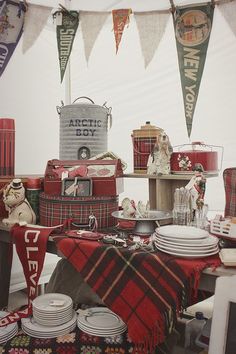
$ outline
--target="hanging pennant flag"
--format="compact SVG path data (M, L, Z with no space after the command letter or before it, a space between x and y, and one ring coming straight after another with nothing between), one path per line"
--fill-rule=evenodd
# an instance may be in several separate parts
M108 12L93 12L81 11L80 14L80 20L81 28L84 44L85 56L88 64L88 62L89 58L96 40L109 14Z
M62 10L64 11L57 11L55 15L56 15L57 25L57 39L58 49L60 68L61 78L61 82L62 82L70 55L72 48L76 32L78 27L79 21L79 16L78 12L74 11L68 11Z
M166 27L167 21L170 15L169 13L154 11L148 12L140 12L134 13L134 15L137 25L139 36L142 52L144 59L145 69L151 61L157 49Z
M232 2L223 3L219 3L218 6L218 7L225 19L229 25L235 36L236 36L236 20L235 16L236 12L236 1L232 1Z
M212 26L214 7L212 4L208 3L203 5L200 4L183 7L177 7L175 12L173 14L176 42L181 80L184 103L185 115L188 135L190 138L194 113L198 95L200 84L205 62L210 35Z
M116 54L118 51L119 45L122 37L125 25L128 25L129 23L129 17L132 12L132 10L130 9L115 9L117 10L112 10L113 22L113 28L115 37L116 45Z
M23 39L23 45L22 50L24 54L28 49L30 49L39 36L42 30L46 24L52 9L52 8L44 6L35 5L29 4L25 16L24 24Z
M5 69L18 43L23 31L24 16L26 9L23 3L19 1L4 0L2 1L0 0L0 77Z

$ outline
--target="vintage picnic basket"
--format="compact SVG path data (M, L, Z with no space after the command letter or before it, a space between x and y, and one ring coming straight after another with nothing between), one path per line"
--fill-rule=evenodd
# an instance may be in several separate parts
M118 196L103 196L76 197L58 196L48 195L43 192L40 195L40 224L44 226L53 226L64 223L68 218L72 219L78 224L87 224L90 216L92 215L96 217L98 229L108 228L112 227L116 225L116 221L114 217L112 217L111 213L118 210Z
M51 195L62 195L62 173L68 173L68 177L84 177L91 178L92 182L92 186L93 196L116 196L123 192L123 174L122 165L120 159L112 160L61 160L53 159L48 161L45 173L44 182L44 193Z

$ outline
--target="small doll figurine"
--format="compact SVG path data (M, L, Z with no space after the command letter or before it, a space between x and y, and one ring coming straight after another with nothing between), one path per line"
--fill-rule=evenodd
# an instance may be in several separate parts
M20 179L13 179L3 190L3 200L5 207L8 212L8 218L3 219L2 222L7 226L13 226L14 224L24 222L28 224L36 224L36 216L31 206L25 196L25 189Z
M166 133L164 131L157 137L157 141L152 152L149 156L147 164L147 174L156 175L169 174L170 172L170 158L173 151L173 149L171 145L168 137Z
M189 189L191 196L191 204L193 211L193 218L197 209L202 209L202 208L204 204L204 198L206 186L206 179L203 173L204 170L202 165L200 164L195 164L194 168L193 169L195 172L194 176L193 176L189 182L185 187L185 188Z

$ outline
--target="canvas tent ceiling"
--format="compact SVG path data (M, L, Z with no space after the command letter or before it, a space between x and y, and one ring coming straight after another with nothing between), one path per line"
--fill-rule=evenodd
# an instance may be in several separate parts
M128 163L128 173L133 171L131 134L133 129L137 129L147 121L166 130L173 146L189 142L186 130L173 24L170 16L165 33L152 61L145 70L135 20L131 15L129 28L125 31L117 56L115 52L114 36L112 30L111 15L107 20L95 44L88 65L85 59L81 29L78 29L71 57L71 94L72 100L80 96L89 96L98 104L103 104L106 100L112 108L113 116L113 128L108 132L109 149L117 154ZM47 25L29 52L23 55L20 42L4 73L0 79L0 91L1 95L0 110L0 117L13 117L16 121L16 174L44 173L47 160L58 157L59 145L59 119L55 108L65 97L64 83L60 85L55 27ZM191 141L199 140L209 144L224 146L223 168L235 165L235 154L236 144L235 133L236 51L236 38L216 6L212 31L206 63L195 113ZM159 10L169 8L169 0L117 1L108 0L100 1L87 0L75 1L71 0L70 5L73 9L101 11L109 11L114 8L130 7L135 11ZM219 177L208 180L206 198L211 209L224 209L224 195L222 177L221 173ZM126 180L124 196L129 196L135 199L147 199L147 182L143 180ZM56 7L60 3L66 5L66 1L37 1L30 0L29 3L36 3ZM175 1L176 6L191 3L186 1Z

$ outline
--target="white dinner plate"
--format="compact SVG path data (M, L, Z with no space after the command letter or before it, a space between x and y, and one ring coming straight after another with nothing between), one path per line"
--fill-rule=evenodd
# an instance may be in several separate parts
M92 329L82 325L79 323L77 323L78 328L84 332L88 334L103 337L111 337L119 335L123 333L127 330L127 328L126 326L122 328L114 330L100 330Z
M76 321L77 317L75 311L73 314L73 318L69 321L66 323L62 324L58 326L53 326L49 327L47 326L43 326L39 324L35 321L33 317L22 318L21 323L22 321L22 326L28 330L35 332L33 333L49 334L57 332L68 328L73 325Z
M6 336L10 335L17 330L18 332L18 326L17 322L16 322L9 324L3 327L0 327L0 339L5 337ZM0 311L0 319L3 318L9 314L9 312L4 311Z
M208 253L199 253L198 255L190 254L191 253L182 254L176 251L172 251L163 249L163 248L158 245L156 245L156 248L163 252L171 255L176 256L180 258L193 258L191 259L197 258L201 258L210 256L218 253L219 251L219 249L212 251Z
M194 244L192 242L192 240L189 240L185 242L181 240L178 241L180 242L173 242L168 239L162 238L160 235L159 237L157 236L154 241L157 241L162 244L168 246L172 246L178 248L205 249L213 247L217 245L219 240L215 237L213 236L209 236L209 238L206 238L199 241L201 242Z
M125 325L121 318L113 312L107 308L105 307L95 307L89 309L89 315L78 315L78 319L81 324L89 328L94 329L106 330L107 329L111 330L112 329L116 329L124 326Z
M22 330L28 335L37 338L45 339L50 338L55 338L59 336L65 335L72 332L76 327L76 321L74 324L67 328L59 331L59 330L54 332L46 333L38 332L33 331L26 327L22 326Z
M48 313L54 313L59 312L57 313L63 312L67 309L72 306L72 301L71 297L68 296L63 294L57 293L47 293L49 294L44 294L37 297L33 300L32 304L33 308L39 311ZM52 305L53 301L55 303L61 303L61 305L55 306Z
M164 245L158 241L154 241L155 245L160 247L166 250L175 251L181 254L194 254L192 255L199 254L205 254L210 252L213 251L219 250L218 246L217 245L212 247L212 248L207 249L187 248L178 248L171 245Z
M209 237L209 233L205 230L200 229L192 226L178 225L165 225L167 226L162 226L156 229L156 232L161 235L167 237L172 237L184 239L202 239L208 237Z

